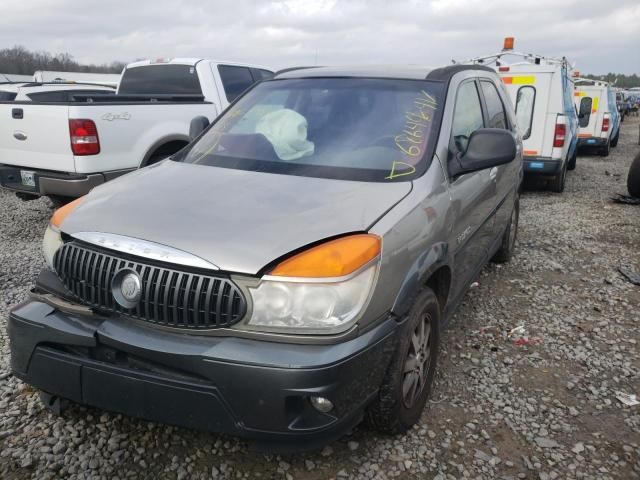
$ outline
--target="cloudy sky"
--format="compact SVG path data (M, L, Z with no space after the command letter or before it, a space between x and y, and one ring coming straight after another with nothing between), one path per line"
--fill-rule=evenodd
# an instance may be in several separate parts
M195 2L191 0L46 0L8 1L3 6L0 21L0 48L21 44L29 49L71 53L78 61L92 63L165 57L190 56L252 62L276 68L302 64L399 63L437 65L499 51L504 35L516 36L516 50L570 58L581 72L598 74L607 72L640 73L640 0L259 0L214 0Z

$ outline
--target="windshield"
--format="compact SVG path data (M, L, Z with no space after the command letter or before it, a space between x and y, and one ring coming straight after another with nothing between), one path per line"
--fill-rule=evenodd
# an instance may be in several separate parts
M423 173L432 157L441 105L442 84L419 80L344 78L307 78L263 82L250 91L220 117L212 127L183 155L182 162L255 171L367 181L395 181L408 180Z

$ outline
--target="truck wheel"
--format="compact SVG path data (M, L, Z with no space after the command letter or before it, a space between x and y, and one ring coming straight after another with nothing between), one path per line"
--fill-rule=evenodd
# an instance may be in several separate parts
M368 421L378 431L389 434L396 434L405 432L418 422L430 392L436 368L439 346L439 333L440 311L438 300L433 290L426 288L417 297L407 319L399 329L394 353L376 399L367 412Z
M630 195L637 198L640 198L640 153L635 158L632 163L628 174L627 183L628 190Z
M517 236L519 221L519 194L516 198L509 223L502 239L501 246L492 258L491 261L495 263L506 263L510 261L514 253Z
M607 144L598 151L599 155L605 157L609 156L610 152L610 141L607 141Z
M555 176L551 182L551 187L550 187L553 192L560 193L564 192L566 178L566 174L568 166L566 162L561 169L560 173Z
M567 169L571 171L575 170L577 162L577 149L576 147L572 156L569 160L568 162Z
M610 145L612 148L617 146L619 138L620 133L619 129L615 137L611 140Z

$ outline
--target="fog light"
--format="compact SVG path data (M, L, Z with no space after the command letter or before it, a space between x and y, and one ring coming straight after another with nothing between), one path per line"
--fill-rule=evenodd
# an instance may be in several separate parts
M329 399L322 397L318 397L314 396L310 397L310 401L313 407L322 413L326 413L330 412L333 408L333 403Z

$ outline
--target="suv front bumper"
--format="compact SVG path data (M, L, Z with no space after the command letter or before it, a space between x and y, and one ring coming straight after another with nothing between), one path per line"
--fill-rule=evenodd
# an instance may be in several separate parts
M272 450L290 450L315 448L342 435L361 420L365 408L376 395L395 347L396 320L389 318L357 337L335 344L291 344L236 337L206 336L171 332L141 325L122 317L83 316L63 312L35 296L11 311L8 326L11 349L11 368L18 378L50 394L95 407L168 424L235 435L254 440L258 448ZM321 396L331 400L335 407L328 413L321 413L310 404L309 396Z
M45 195L56 195L68 197L78 197L87 193L93 188L115 178L131 171L133 169L120 170L101 173L81 174L59 172L0 164L0 186L11 190L36 196ZM22 181L21 172L28 172L33 175L34 185L25 185Z

